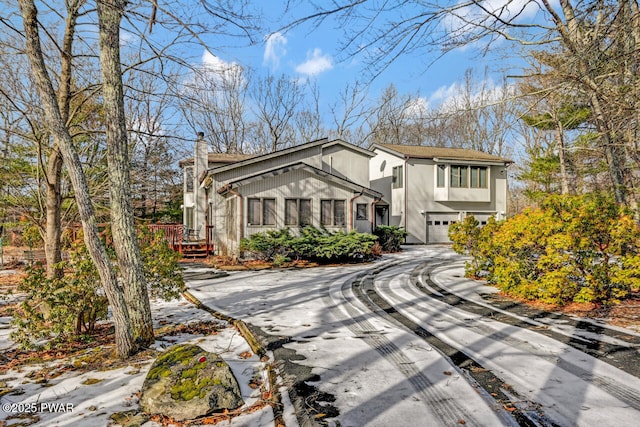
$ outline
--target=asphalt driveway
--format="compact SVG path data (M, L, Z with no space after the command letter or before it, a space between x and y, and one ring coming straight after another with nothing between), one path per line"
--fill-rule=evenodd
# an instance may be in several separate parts
M354 266L236 272L222 279L188 281L189 290L205 305L250 324L266 343L278 362L301 425L377 426L420 425L562 425L607 426L634 425L640 417L640 382L637 371L640 336L632 331L550 313L543 314L492 297L496 289L463 278L463 259L444 246L409 247L401 254L386 256L374 263Z

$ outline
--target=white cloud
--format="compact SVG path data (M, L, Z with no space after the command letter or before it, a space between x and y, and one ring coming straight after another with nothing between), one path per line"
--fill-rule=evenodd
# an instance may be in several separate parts
M243 70L242 66L235 62L227 62L212 54L209 51L205 50L202 56L202 63L204 74L206 74L207 78L211 80L222 81L233 81L242 78Z
M266 43L263 58L263 65L270 65L273 71L279 67L281 58L285 56L287 52L286 47L288 40L282 33L276 32L266 36Z
M329 70L333 68L333 58L329 55L323 55L321 49L315 48L314 50L307 53L307 60L299 65L295 68L296 72L308 76L313 76Z
M409 117L415 118L419 118L424 117L429 110L429 100L420 96L412 99L411 100L405 109L405 111Z

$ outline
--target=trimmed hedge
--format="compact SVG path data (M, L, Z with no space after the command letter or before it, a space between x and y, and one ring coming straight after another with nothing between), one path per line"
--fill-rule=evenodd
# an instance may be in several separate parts
M242 239L240 249L251 253L256 257L263 260L280 263L286 259L300 259L324 262L357 261L370 259L375 256L374 246L377 238L370 234L360 233L353 231L346 233L341 231L332 233L326 230L322 230L309 226L301 229L300 236L293 236L289 228L256 233L247 238Z

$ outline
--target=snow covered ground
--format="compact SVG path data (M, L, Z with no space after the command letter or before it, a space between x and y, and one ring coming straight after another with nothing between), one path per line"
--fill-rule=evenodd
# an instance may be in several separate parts
M111 423L110 416L114 413L137 409L139 392L153 360L131 364L121 368L103 371L92 371L80 374L76 371L68 371L40 385L28 376L30 372L45 369L58 370L62 362L58 360L17 370L13 369L0 376L0 380L22 393L1 396L0 426L9 426L25 422L34 422L33 426L74 426L79 427L106 426ZM264 376L264 365L255 354L248 358L239 355L252 350L235 329L220 321L221 330L215 335L202 335L180 334L156 342L154 348L161 350L174 344L186 342L197 344L207 351L218 353L228 362L238 381L247 408L261 399L261 389L252 389L249 384L255 375ZM155 326L187 324L192 322L216 320L208 313L196 308L183 298L169 302L156 301L152 303ZM234 426L273 426L273 412L269 406L260 410L240 416L222 424ZM8 329L0 329L0 347L8 347ZM26 419L10 418L21 412L30 414ZM146 422L145 427L160 426L153 422Z
M496 385L505 393L512 393L519 410L540 413L539 425L582 426L635 425L640 417L640 379L553 338L446 304L434 296L445 291L482 305L487 303L478 295L495 292L494 288L462 278L461 258L445 246L408 247L402 254L387 255L374 263L334 267L233 272L226 278L188 281L189 292L212 309L254 325L282 345L282 364L314 374L305 383L326 399L313 408L306 402L308 417L326 421L329 426L362 426L517 425L510 410L495 400L488 391L434 347L361 297L367 292L363 281L369 277L372 288L400 314L470 357L495 374L503 383ZM87 426L108 425L110 414L137 408L137 392L152 361L115 370L74 375L71 371L51 380L46 387L27 378L31 368L0 375L0 380L23 390L25 394L2 396L2 402L72 403L73 412L40 413L39 426L60 425ZM249 380L264 366L255 355L246 361L238 355L250 349L233 328L223 328L218 334L209 336L178 335L172 341L197 343L207 350L218 352L228 361L239 381L248 404L259 398L259 392L248 387ZM211 315L183 300L153 305L155 322L182 323L199 320L212 320ZM603 340L610 344L630 347L627 342L574 328L561 319L521 319L525 323L547 328L570 340ZM273 426L273 413L269 407L221 425L256 427ZM421 293L411 283L414 279L429 287L418 269L428 260L439 261L429 275L437 289ZM298 425L285 391L285 420L288 427ZM0 348L7 345L6 339L0 318ZM160 341L155 344L159 350L175 342ZM340 412L337 417L326 416L332 406ZM618 328L621 333L638 336L634 331ZM0 425L10 415L0 411Z

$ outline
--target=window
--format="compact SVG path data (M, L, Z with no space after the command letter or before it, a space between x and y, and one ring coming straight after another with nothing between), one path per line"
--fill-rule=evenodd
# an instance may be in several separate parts
M454 165L450 165L450 187L464 188L468 187L468 166Z
M473 166L451 165L450 180L450 187L469 188L467 187L476 188L487 188L487 166Z
M193 229L194 227L194 208L192 207L187 207L185 208L185 212L184 225L188 228Z
M297 225L302 227L311 224L311 199L285 199L285 225Z
M392 188L396 189L397 188L403 188L403 166L397 166L392 168Z
M194 167L190 166L185 168L185 177L184 175L185 183L185 192L189 193L193 192L193 186L194 182L193 177L193 168Z
M367 204L357 204L356 207L356 220L368 220L368 213Z
M437 172L437 187L440 188L445 187L445 177L446 165L438 165Z
M247 215L247 221L248 225L276 225L276 206L275 199L269 198L259 199L261 198L248 198Z
M487 167L477 166L471 166L470 168L471 188L487 188Z
M344 226L346 222L345 221L345 200L321 200L321 225L326 226Z
M263 213L262 220L263 218L262 225L271 225L276 226L276 204L275 199L263 199Z

